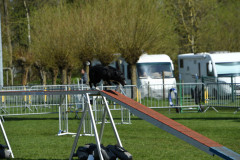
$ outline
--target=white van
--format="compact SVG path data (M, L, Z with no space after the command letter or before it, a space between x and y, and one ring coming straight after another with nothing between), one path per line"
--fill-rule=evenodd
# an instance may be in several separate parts
M152 97L158 98L162 98L163 96L163 92L166 99L168 96L169 90L172 88L176 88L176 80L173 73L174 69L173 63L169 56L164 54L148 55L150 54L145 54L141 55L136 65L137 65L137 74L138 80L137 78L139 88L141 89L141 97L145 97L150 92Z
M181 78L184 83L194 83L196 82L196 78L201 79L203 78L204 82L209 84L218 82L218 83L222 85L216 85L210 89L210 93L215 94L218 92L220 93L220 92L224 94L229 94L233 93L233 91L230 84L235 84L235 86L234 90L239 94L240 88L239 89L240 79L240 52L222 52L218 51L220 52L201 53L193 54L194 53L184 54L178 55L179 74L181 75Z

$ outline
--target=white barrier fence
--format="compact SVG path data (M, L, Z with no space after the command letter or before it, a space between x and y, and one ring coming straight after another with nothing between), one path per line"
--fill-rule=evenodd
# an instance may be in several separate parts
M159 84L140 86L139 91L139 95L140 103L141 103L151 108L174 108L179 109L178 112L180 112L184 110L195 111L193 110L199 111L201 110L201 106L203 106L203 96L204 96L201 91L204 89L204 84L200 83L176 83L178 84L170 85L164 84Z
M164 85L160 84L140 86L138 89L136 86L127 85L122 88L116 88L116 86L99 86L98 89L103 90L109 89L114 90L118 90L123 94L131 98L134 98L142 104L151 108L163 108L176 109L177 112L197 112L204 111L203 108L207 111L211 107L217 111L214 107L233 107L237 108L236 113L239 109L240 103L240 84L233 83L229 84L224 83L210 83L206 85L202 83L178 83L173 85ZM0 116L20 115L37 114L59 113L59 135L68 134L68 113L72 112L75 113L75 117L78 117L78 113L82 111L86 104L83 94L73 91L79 91L90 90L87 85L80 84L78 85L62 85L30 86L20 86L6 87L2 88L2 91L8 91L12 93L9 95L0 94ZM101 96L97 95L91 97L91 99L96 123L102 123L103 109L103 100ZM131 115L129 111L121 106L114 103L115 102L108 101L110 110L121 112L121 119L116 123L125 124L131 124ZM88 116L86 116L83 129L85 135L92 135L92 125ZM58 93L44 94L45 92L40 91L58 91ZM137 90L137 96L133 97L133 91ZM65 93L58 94L62 91ZM42 94L35 94L38 92ZM17 93L21 91L21 94Z
M57 113L60 105L67 105L71 110L73 105L78 106L82 103L81 102L78 95L33 95L32 96L31 91L52 91L56 90L61 91L73 90L77 90L79 86L70 85L66 86L58 85L50 85L48 86L20 86L4 87L3 86L2 91L10 91L14 93L15 92L24 91L28 92L28 94L18 95L4 96L0 96L1 99L0 104L1 108L0 108L2 112L1 113L2 116L15 115L37 114Z
M240 106L240 83L210 83L206 85L205 89L208 94L206 105L209 107L230 107L237 108L236 112L235 113L239 110Z
M75 113L75 117L78 117L78 113L84 109L85 105L85 100L83 94L71 93L74 91L78 91L89 90L89 87L85 85L48 85L44 86L21 86L3 87L2 92L6 91L12 94L8 95L0 94L1 99L0 104L1 113L0 116L26 115L35 114L42 114L59 113L59 131L58 135L71 134L68 130L68 113ZM103 110L103 106L102 97L97 95L98 96L91 96L91 100L93 104L93 110L95 114L95 119L97 123L101 123L100 119L102 118ZM123 124L127 124L131 123L130 112L126 109L112 102L109 102L110 109L115 110L121 113L121 120L117 123ZM92 134L92 129L90 121L88 116L86 116L84 130L84 135ZM125 86L124 88L120 88L122 93L124 94L128 93L130 96L132 86ZM116 89L116 87L110 86L105 86L107 87L99 86L103 89ZM45 92L40 91L57 91L57 95L53 92L50 94L44 94ZM40 92L42 94L36 94ZM21 94L18 93L21 92Z
M128 85L122 88L120 88L122 93L131 98L135 98L139 102L151 108L181 108L202 107L234 107L239 108L240 104L240 84L234 83L229 84L223 83L210 83L206 84L200 83L176 83L178 84L166 85L159 84L151 85L143 85L138 88L135 86ZM22 95L0 96L0 111L2 116L13 115L39 114L56 113L58 112L58 108L61 104L66 107L66 111L71 112L76 112L76 117L78 111L81 111L84 104L84 100L83 96L79 94L53 95L35 95L28 94ZM85 90L90 88L86 85L78 84L80 85L62 85L30 86L23 86L5 87L1 90L10 91L42 91L49 91L60 90L64 91ZM96 121L101 118L102 111L100 110L101 98L95 96L92 100L95 104L93 109L96 113ZM121 106L117 105L112 102L109 102L110 110L121 110L122 114L126 114L124 110ZM116 90L116 86L98 86L97 88L101 90L111 89ZM137 97L133 97L133 90L137 90ZM122 122L127 121L129 116L124 116Z

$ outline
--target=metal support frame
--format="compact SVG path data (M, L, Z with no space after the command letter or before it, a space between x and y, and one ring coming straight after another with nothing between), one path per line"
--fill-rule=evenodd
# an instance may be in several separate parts
M11 158L14 158L14 156L9 142L5 131L4 127L2 123L2 121L0 118L0 122L1 130L3 134L5 142L6 143L11 154Z
M205 113L210 107L213 108L217 113L218 111L215 107L211 106L208 106L204 111Z
M91 119L92 127L93 125L94 134L100 160L104 160L101 151L101 147L100 145L101 143L104 130L105 122L106 118L106 114L108 114L113 130L118 143L122 148L122 144L118 133L116 127L111 113L106 99L107 98L103 97L104 103L105 104L103 117L102 118L102 122L100 132L100 134L98 134L95 121L93 112L92 107L90 101L89 95L87 92L84 96L87 102L87 106L84 109L82 116L77 132L72 148L71 153L69 159L70 160L72 159L77 146L77 145L81 130L84 124L84 119L87 113L88 110Z
M0 109L2 112L3 113L7 113L9 112L5 109L3 109L7 107L6 106L5 102L3 102L3 107L1 104ZM4 97L3 95L2 97Z
M73 135L77 134L75 133L68 132L68 114L67 109L68 105L66 104L68 104L67 99L67 94L66 94L61 102L61 104L59 106L59 129L58 136L67 135ZM63 105L64 101L66 105L65 106ZM62 98L62 95L61 96Z
M235 112L234 110L234 114L236 114L240 109L240 108L239 106L236 110Z

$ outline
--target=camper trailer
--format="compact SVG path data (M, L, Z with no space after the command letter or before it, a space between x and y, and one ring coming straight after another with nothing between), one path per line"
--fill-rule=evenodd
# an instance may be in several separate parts
M164 54L151 55L147 54L142 54L144 55L141 55L137 63L137 76L138 86L141 90L141 97L146 97L150 92L151 96L157 98L168 97L168 93L171 88L176 88L176 80L173 73L174 69L173 63L169 56Z
M178 56L179 73L183 82L186 83L194 83L201 79L205 84L209 84L209 86L212 86L209 91L210 94L218 95L216 94L220 93L225 95L228 94L232 94L233 92L239 94L240 88L239 89L240 79L240 52L212 52L208 53L199 53L195 54L191 53L187 54L182 54ZM234 91L232 87L234 83Z

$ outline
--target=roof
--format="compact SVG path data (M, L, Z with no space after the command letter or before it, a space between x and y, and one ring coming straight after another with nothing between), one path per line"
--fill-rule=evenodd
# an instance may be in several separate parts
M150 63L155 62L172 62L172 61L168 55L164 54L155 54L151 55L147 54L142 54L144 55L141 55L137 63L148 63L152 62Z
M195 54L191 53L186 54L182 54L177 57L182 58L200 58L211 57L211 59L215 62L240 62L240 52L227 52L229 53L223 52L216 52L214 53L199 53Z

